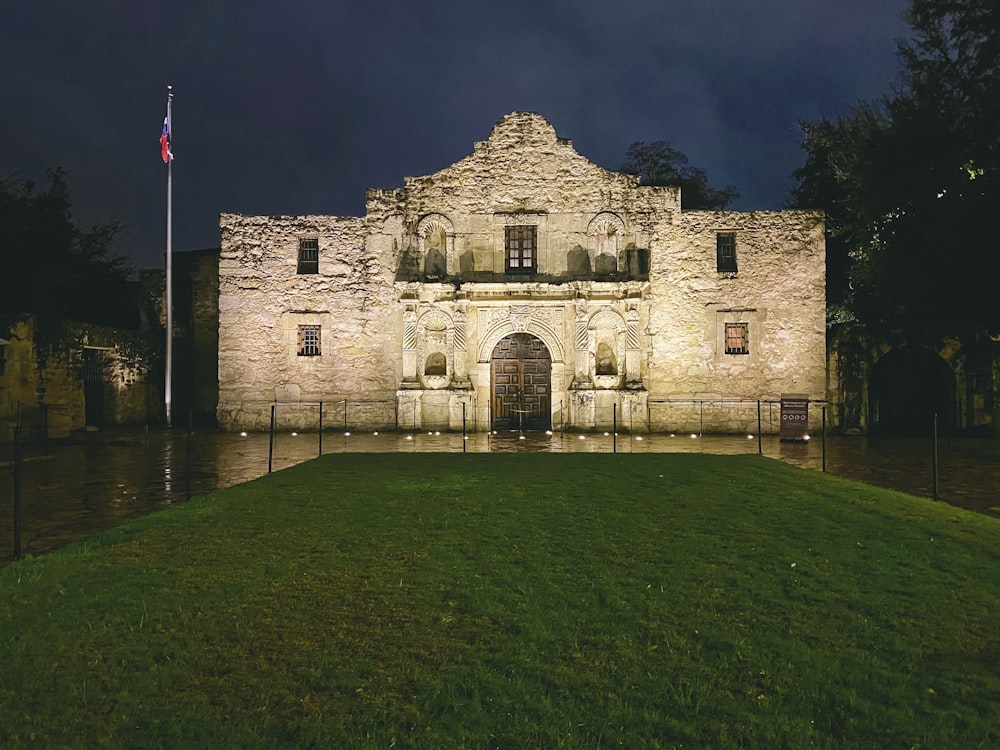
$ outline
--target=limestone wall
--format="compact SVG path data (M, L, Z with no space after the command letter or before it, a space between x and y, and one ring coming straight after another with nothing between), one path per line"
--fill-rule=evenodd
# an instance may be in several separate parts
M777 398L783 393L807 394L812 400L825 398L825 251L822 215L815 212L785 211L781 212L686 212L658 226L657 238L651 250L649 347L649 387L653 398L717 396L731 398ZM738 270L734 275L717 271L716 238L718 232L735 232ZM749 354L725 354L724 329L725 323L746 322L749 326Z
M219 424L227 429L236 427L265 428L269 424L271 402L331 402L347 399L394 401L400 374L397 332L400 326L392 270L393 237L371 220L314 216L292 217L245 217L226 213L221 218L221 251L219 265ZM301 324L322 326L322 357L304 357L297 354L297 329ZM297 274L298 243L301 237L319 237L319 273Z
M41 327L32 316L24 316L11 325L0 353L5 360L0 372L0 441L11 441L19 412L23 437L28 439L46 437L67 437L70 432L90 427L143 423L147 418L148 404L157 398L155 390L147 380L149 357L136 351L134 335L102 327L51 320ZM97 392L91 392L90 421L88 425L88 395L82 374L84 349L99 350L102 363L100 383L96 384ZM123 356L122 349L128 350L128 356Z
M716 399L755 401L793 393L822 400L826 388L823 217L815 212L681 212L679 189L639 186L636 177L606 171L581 156L538 114L514 113L502 119L469 156L432 175L405 179L403 189L369 191L365 218L222 216L219 312L219 423L224 427L266 428L276 402L284 426L315 426L316 401L392 402L397 426L455 429L464 415L480 430L491 425L491 359L494 345L520 331L541 340L551 358L551 424L600 429L622 414L648 428L653 403ZM505 229L534 226L537 252L531 274L506 269ZM735 234L738 271L719 273L715 241L719 232ZM298 242L305 237L319 240L319 273L297 273ZM299 326L320 326L322 356L298 355ZM747 326L747 353L726 353L726 323ZM719 417L715 429L742 430L748 417Z

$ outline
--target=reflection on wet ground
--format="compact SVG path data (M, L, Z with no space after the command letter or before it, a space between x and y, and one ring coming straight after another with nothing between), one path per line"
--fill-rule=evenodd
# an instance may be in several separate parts
M568 434L514 433L461 435L456 433L378 434L324 433L321 442L318 433L276 434L272 445L268 433L237 434L212 431L175 430L87 432L70 440L24 447L20 478L22 516L21 555L45 552L131 518L201 494L260 477L270 469L279 470L326 453L365 452L463 452L506 452L510 451L654 453L699 452L717 454L758 453L807 469L826 470L832 474L925 497L934 496L934 453L930 440L881 439L862 436L836 436L804 443L783 443L774 437L733 436ZM1000 517L1000 449L989 455L971 455L960 441L941 440L938 446L937 497L951 504ZM0 446L0 565L13 559L13 472L10 446Z

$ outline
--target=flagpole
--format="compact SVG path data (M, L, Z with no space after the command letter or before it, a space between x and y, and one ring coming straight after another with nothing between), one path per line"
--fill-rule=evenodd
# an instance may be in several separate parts
M172 281L172 154L171 152L167 162L167 212L166 235L166 269L165 274L166 296L166 359L165 382L165 408L166 424L169 428L172 424L172 396L171 392L173 349L173 314ZM168 94L166 115L169 138L173 138L172 113L172 86L168 85Z

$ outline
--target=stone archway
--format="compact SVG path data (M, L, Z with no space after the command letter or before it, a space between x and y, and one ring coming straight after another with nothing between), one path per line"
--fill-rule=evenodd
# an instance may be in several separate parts
M528 333L512 333L501 339L494 347L490 362L491 402L491 430L551 430L551 354L542 340Z
M939 430L946 431L954 427L955 379L950 367L935 352L915 349L895 349L886 354L873 365L869 384L870 424L871 430L880 434L903 435L930 435L932 428L933 415L937 413Z

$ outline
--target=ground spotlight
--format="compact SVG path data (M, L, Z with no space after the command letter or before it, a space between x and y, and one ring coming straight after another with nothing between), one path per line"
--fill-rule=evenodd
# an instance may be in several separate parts
M377 432L376 430L373 434L374 436L378 436L379 434L378 430Z
M636 436L635 439L639 441L643 440L643 438L640 434L639 436Z
M413 436L411 435L407 435L406 438L408 440L413 440Z
M348 437L352 435L351 434L350 432L345 432L344 435Z
M298 433L294 431L292 433L291 431L291 436L298 436Z
M243 431L240 433L242 437L246 437L247 436L247 432L245 431Z
M584 440L585 438L585 436L581 434L579 437L580 440Z
M748 434L747 437L749 439L753 439L754 437L754 435L752 434Z
M693 433L692 433L690 437L693 439L696 439L697 437L697 435Z

